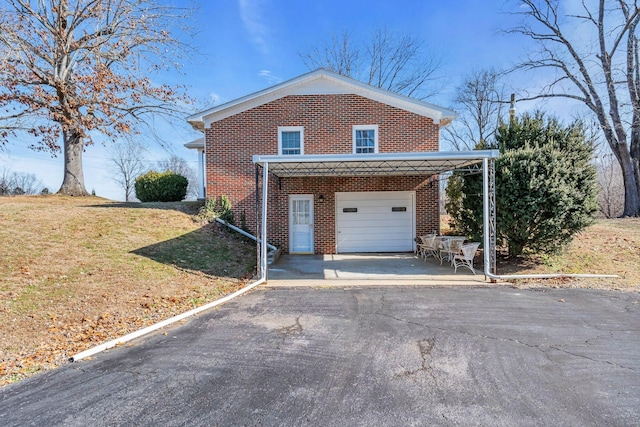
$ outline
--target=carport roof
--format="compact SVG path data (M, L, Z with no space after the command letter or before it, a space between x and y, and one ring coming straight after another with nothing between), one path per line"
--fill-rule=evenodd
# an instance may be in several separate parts
M498 150L476 150L472 151L448 152L422 152L367 154L333 155L257 155L253 156L253 163L264 167L267 163L268 171L277 177L317 177L340 176L396 176L419 175L434 175L457 169L468 167L481 162L485 159L496 159L499 154Z

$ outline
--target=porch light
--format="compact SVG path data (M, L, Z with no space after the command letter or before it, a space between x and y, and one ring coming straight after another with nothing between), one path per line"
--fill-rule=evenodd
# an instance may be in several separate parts
M324 195L320 194L318 197L318 201L321 203L324 202L325 198L324 199Z

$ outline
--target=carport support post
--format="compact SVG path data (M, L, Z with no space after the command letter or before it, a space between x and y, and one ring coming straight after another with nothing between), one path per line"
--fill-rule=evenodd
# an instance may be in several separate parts
M255 229L256 243L256 264L257 272L260 278L263 278L261 267L261 230L260 223L261 219L260 214L261 210L260 205L260 195L259 191L260 189L259 184L260 170L259 171L260 166L257 163L255 166L255 223L256 231Z
M267 281L267 209L268 187L268 162L263 162L263 178L262 182L263 186L262 191L262 206L261 229L261 277Z
M485 279L488 272L494 275L496 274L496 267L495 263L496 257L496 226L495 222L496 218L495 213L495 178L494 159L490 159L485 157L483 161L483 247Z

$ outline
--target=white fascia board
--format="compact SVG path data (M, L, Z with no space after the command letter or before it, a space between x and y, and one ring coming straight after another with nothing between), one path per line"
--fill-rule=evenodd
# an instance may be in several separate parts
M205 147L205 140L204 136L184 144L184 148L185 147L189 149L204 149Z
M466 160L497 159L499 155L499 150L471 150L473 151L427 152L391 153L373 154L319 155L253 155L253 163L257 164L274 163L311 163L334 162L361 162L390 161L405 161L420 160L445 161Z
M321 70L316 71L302 75L284 82L257 92L252 93L188 117L187 121L192 124L199 122L204 123L205 127L211 123L258 106L262 105L287 95L288 93L282 94L289 87L294 87L300 84L301 81L305 81L311 78Z
M188 117L187 121L197 128L207 127L212 123L289 95L340 94L354 94L424 116L431 118L437 125L443 121L447 124L456 117L456 113L451 110L432 104L372 86L327 70L319 69L263 90L256 92Z

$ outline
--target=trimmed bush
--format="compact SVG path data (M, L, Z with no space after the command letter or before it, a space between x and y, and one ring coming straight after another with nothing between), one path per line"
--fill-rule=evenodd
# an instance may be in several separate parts
M184 176L169 171L161 173L155 171L151 171L138 177L135 182L136 197L142 202L171 202L180 201L184 199L187 193L188 181Z
M595 168L591 162L593 147L592 143L586 136L583 123L576 120L566 127L553 117L548 118L541 112L532 115L526 114L512 123L499 125L495 139L501 154L495 164L496 213L497 243L507 245L511 257L533 253L542 254L559 252L570 242L574 235L593 223L597 205L597 189ZM457 172L452 177L446 190L449 199L446 208L452 218L452 225L460 232L480 242L483 222L482 176L477 174L466 174Z

